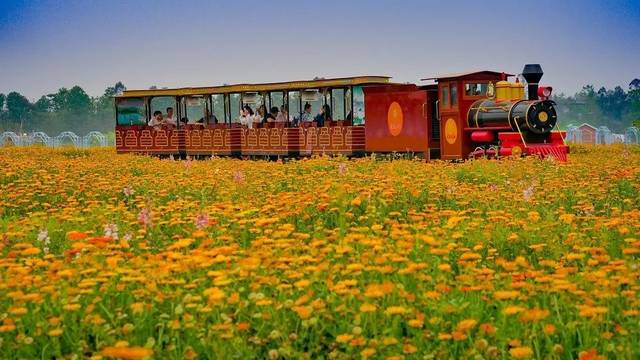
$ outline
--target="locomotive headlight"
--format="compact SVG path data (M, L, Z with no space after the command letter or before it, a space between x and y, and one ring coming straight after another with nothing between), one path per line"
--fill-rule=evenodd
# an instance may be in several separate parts
M541 99L545 100L549 99L552 93L552 87L548 86L540 86L538 89L538 97Z

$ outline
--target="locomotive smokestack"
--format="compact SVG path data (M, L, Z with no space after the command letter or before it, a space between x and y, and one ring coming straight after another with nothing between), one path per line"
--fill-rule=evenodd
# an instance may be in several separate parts
M522 74L527 83L528 89L528 100L538 100L538 84L543 75L543 72L540 64L526 64L523 69Z

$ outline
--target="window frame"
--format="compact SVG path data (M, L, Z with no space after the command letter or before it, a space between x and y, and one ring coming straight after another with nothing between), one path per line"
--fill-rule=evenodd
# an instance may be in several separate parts
M444 82L440 84L439 89L439 100L441 100L440 104L440 108L443 109L450 109L450 93L449 82ZM446 97L445 94L445 89L446 91Z
M194 119L189 119L188 114L188 106L187 102L189 98L200 98L205 101L202 101L202 112L201 117L206 121L205 117L207 106L207 98L211 97L203 94L189 94L191 95L186 95L181 98L182 102L182 106L181 107L184 113L179 115L182 117L176 122L180 123L181 118L187 117L189 122L187 124L192 123L190 124L196 123L200 118Z
M486 91L486 88L484 95L483 94L477 95L467 95L466 90L466 86L472 84L485 84L488 89L488 85L492 82L491 81L485 80L475 80L473 81L464 81L463 84L463 99L467 100L487 98Z
M331 104L331 108L332 118L336 121L340 120L341 121L346 121L346 120L348 113L346 103L347 92L349 87L337 87L333 88L330 88L331 100L330 98ZM342 119L337 119L335 115L334 96L334 90L342 90L342 102L343 114Z
M226 107L225 94L223 93L212 93L214 94L210 94L209 99L211 115L216 116L216 117L218 121L218 124L226 124ZM215 104L213 98L215 96L222 96L222 105L223 109L222 110L223 118L221 119L217 117L215 111L216 108L214 104Z
M148 125L150 120L149 116L148 103L149 103L148 98L144 97L127 97L125 98L121 98L116 100L115 105L115 114L116 126L136 126L130 123L128 124L119 124L119 106L118 101L125 101L133 99L142 99L142 119L144 122L144 124L135 124L138 125Z
M227 114L229 122L227 123L230 125L238 122L234 122L234 120L238 118L240 116L239 112L243 105L242 94L243 96L242 92L234 92L230 93L227 93L227 107L228 109ZM239 107L236 115L235 118L231 112L231 96L236 94L240 96L239 99Z
M457 108L459 104L458 91L458 83L456 82L450 82L449 85L450 106L450 108ZM455 91L455 96L454 93L454 89Z

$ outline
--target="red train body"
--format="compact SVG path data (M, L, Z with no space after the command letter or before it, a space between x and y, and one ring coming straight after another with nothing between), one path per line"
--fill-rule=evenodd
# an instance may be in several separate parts
M506 74L490 71L480 71L434 77L435 85L391 84L386 77L365 77L254 85L234 85L225 87L127 91L116 98L116 148L118 153L135 153L192 156L305 156L317 154L337 154L356 156L371 153L412 153L431 159L457 160L483 156L493 157L526 154L555 158L564 162L569 149L564 144L562 132L551 132L557 119L551 100L538 100L538 85L529 83L529 100L517 93L518 84L505 85ZM316 121L295 121L295 114L282 122L268 122L249 127L233 121L233 112L257 98L259 103L301 109L305 97L313 102L334 105L336 110L332 119L319 126ZM152 111L154 98L165 98L177 108L178 117L193 113L192 99L198 99L203 115L203 122L153 127L146 125ZM515 88L504 93L505 86Z

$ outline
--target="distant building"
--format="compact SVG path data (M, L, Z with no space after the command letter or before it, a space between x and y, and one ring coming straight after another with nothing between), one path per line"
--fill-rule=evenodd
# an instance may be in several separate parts
M615 134L614 132L613 137L613 143L619 143L624 144L625 142L625 138L624 134Z
M596 144L596 136L597 128L587 123L584 123L576 128L579 134L579 140L573 142L578 142L584 144Z

